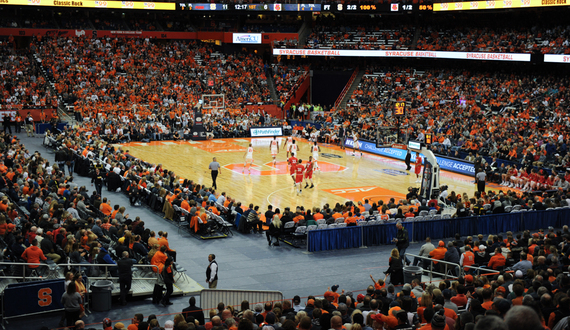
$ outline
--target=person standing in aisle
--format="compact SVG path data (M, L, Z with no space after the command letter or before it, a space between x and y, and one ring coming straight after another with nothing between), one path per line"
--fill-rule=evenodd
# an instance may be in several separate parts
M26 128L26 132L28 137L30 136L35 137L34 120L30 113L29 111L25 120Z
M164 306L172 305L174 303L170 302L170 297L173 292L173 285L175 281L172 267L173 259L169 256L165 262L162 273L164 281L166 288L166 292L162 299L160 303Z
M131 288L132 282L132 275L133 259L129 257L129 251L122 251L122 258L117 262L118 266L119 275L120 293L120 302L124 307L127 303L126 298Z
M215 260L215 255L211 253L208 257L209 264L206 270L207 283L208 283L210 289L214 289L217 288L218 276L218 265L216 261Z
M221 167L219 163L217 162L216 157L214 157L212 162L209 164L209 168L211 171L211 175L213 183L212 182L212 187L217 190L218 189L217 187L216 180L218 175L221 174Z
M103 180L103 176L98 168L97 169L96 167L95 172L91 181L92 185L94 184L95 186L96 191L99 196L101 196L102 192Z

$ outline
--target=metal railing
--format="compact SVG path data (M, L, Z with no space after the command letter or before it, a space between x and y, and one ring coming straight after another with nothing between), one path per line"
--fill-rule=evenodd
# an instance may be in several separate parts
M422 266L424 261L429 261L429 265L428 269L423 269L429 272L429 282L432 282L434 274L442 276L444 280L450 278L455 278L469 274L478 276L481 275L489 276L490 275L497 275L505 272L500 271L488 268L476 266L463 266L459 264L446 261L442 260L433 259L428 257L424 257L408 253L405 253L406 258L407 256L417 258L422 261ZM434 262L440 263L444 264L444 273L439 272L433 270ZM449 270L455 270L456 274L449 275ZM468 271L464 271L467 267ZM506 272L512 272L511 270Z
M9 262L0 262L0 266L11 266L22 267L22 275L20 276L8 275L0 276L0 278L8 279L27 280L42 280L54 278L55 274L59 271L59 267L65 267L74 268L79 271L83 268L91 268L95 267L104 268L104 276L92 276L88 278L92 280L102 279L109 280L115 279L117 280L120 278L110 276L109 268L113 267L117 267L117 265L105 264L86 264L64 263L56 264L52 262L40 263L31 263ZM133 267L143 269L147 268L152 270L150 271L156 275L151 277L133 277L132 280L150 280L157 281L160 277L158 270L158 266L152 265L134 264ZM34 271L35 270L38 276L26 276L26 266L39 266L30 270ZM46 277L40 275L44 274L43 270L48 272ZM151 269L157 270L155 272ZM40 268L44 268L41 271Z
M429 272L429 282L433 281L433 274L440 275L444 279L455 278L461 275L463 270L459 264L430 258L428 257L424 257L408 253L405 253L405 257L412 257L417 258L422 261L422 266L425 262L429 262L429 266L428 269L423 269ZM444 273L439 272L434 270L434 262L441 263L444 265ZM457 270L459 267L459 270L456 275L449 275L448 272L450 270Z

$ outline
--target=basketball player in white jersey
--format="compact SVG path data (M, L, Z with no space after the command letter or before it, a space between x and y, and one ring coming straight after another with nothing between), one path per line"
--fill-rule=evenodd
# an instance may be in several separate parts
M290 152L288 153L294 154L298 154L299 147L297 146L299 145L297 145L295 140L293 140L291 146L290 144L288 151Z
M318 166L317 162L319 154L319 152L321 152L320 146L317 145L319 144L315 141L313 146L311 146L312 155L313 167L314 170L319 170L320 172L320 168Z
M249 166L248 170L251 175L251 166L253 163L253 154L254 150L251 143L250 143L244 156L245 161L244 162L244 167L242 171L243 174L244 172L246 167L249 162Z
M294 141L292 136L288 136L290 137L287 137L286 142L286 149L285 149L287 153L286 157L289 158L290 146L292 145L293 141Z
M314 142L318 141L317 140L317 130L315 129L313 129L310 134L310 136L309 141Z
M352 155L355 156L356 149L357 150L359 151L361 156L362 156L362 152L360 152L360 146L358 140L358 133L355 132L353 135L353 151Z
M276 163L276 158L278 151L279 153L279 147L277 139L276 141L276 136L274 136L273 139L270 144L270 149L273 160L273 164L275 167Z

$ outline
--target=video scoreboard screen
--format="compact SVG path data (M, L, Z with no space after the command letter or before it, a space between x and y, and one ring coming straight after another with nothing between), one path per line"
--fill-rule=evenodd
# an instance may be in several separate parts
M264 12L321 12L344 13L355 13L386 14L391 13L395 14L409 12L430 11L433 9L431 3L427 4L408 4L392 3L370 4L284 4L276 3L254 4L256 3L244 4L206 3L178 3L179 9L185 11L230 11L234 12L241 11Z
M281 4L277 3L265 4L233 4L211 3L178 3L179 8L184 11L241 11L264 12L264 11L271 12L317 12L321 11L321 4Z

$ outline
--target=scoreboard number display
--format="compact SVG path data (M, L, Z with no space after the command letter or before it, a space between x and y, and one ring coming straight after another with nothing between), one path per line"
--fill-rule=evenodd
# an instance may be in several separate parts
M396 116L404 116L405 114L405 102L397 102L395 103L394 114Z

